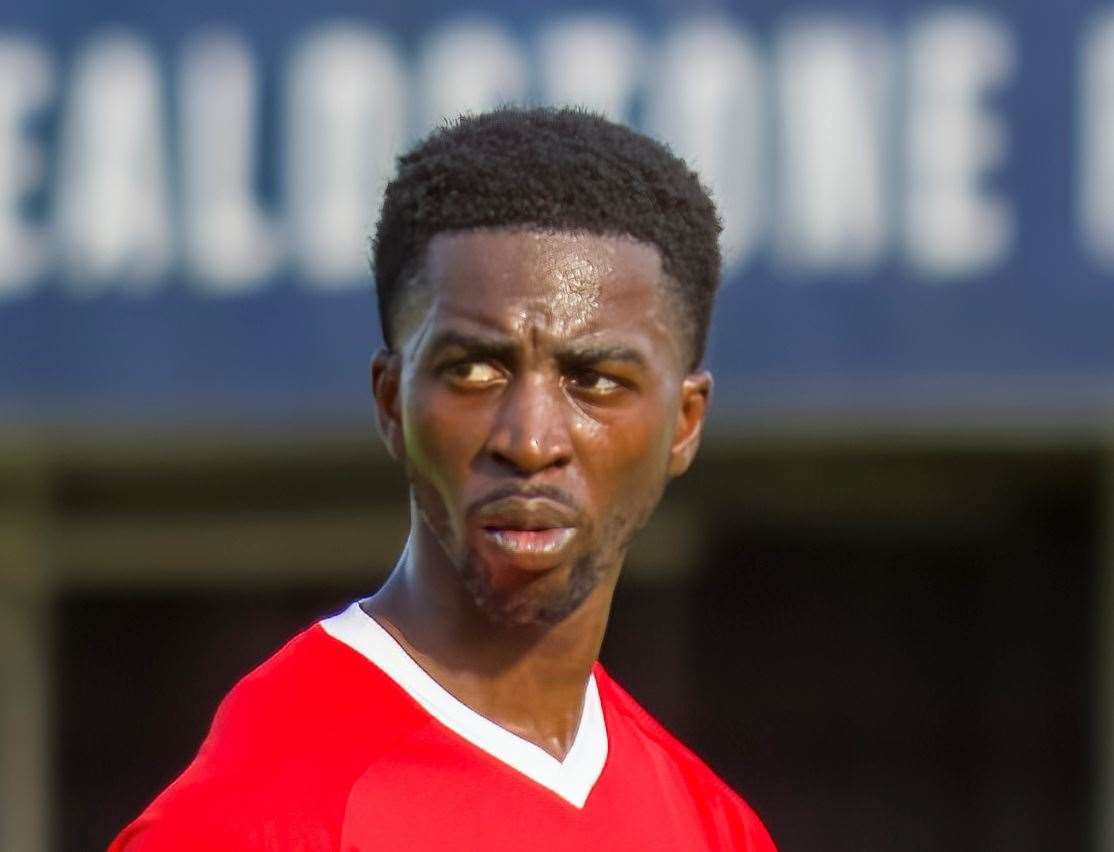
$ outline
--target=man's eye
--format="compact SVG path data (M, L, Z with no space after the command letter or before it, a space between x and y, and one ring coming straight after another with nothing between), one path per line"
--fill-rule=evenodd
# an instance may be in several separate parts
M576 390L599 396L610 394L621 388L620 382L592 370L579 370L570 374L568 380L570 385Z
M477 386L484 385L497 381L502 377L498 369L489 363L480 361L467 361L450 366L447 370L448 376L457 384Z

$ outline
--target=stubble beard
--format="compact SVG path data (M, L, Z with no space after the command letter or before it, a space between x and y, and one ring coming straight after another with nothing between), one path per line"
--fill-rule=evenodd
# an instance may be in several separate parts
M535 585L544 581L544 577L513 590L503 591L497 588L475 552L469 552L457 567L461 580L478 608L492 624L507 627L552 626L561 622L577 609L598 585L604 574L603 566L590 554L583 554L575 559L565 582L557 589L541 594L535 591Z
M475 551L462 545L452 529L442 498L433 485L416 476L411 469L410 480L414 504L426 526L433 534L478 610L496 627L552 626L560 623L576 611L611 572L617 572L635 535L648 519L657 501L633 516L617 513L608 519L595 548L574 558L566 580L553 589L544 589L551 571L519 587L508 590L500 589Z

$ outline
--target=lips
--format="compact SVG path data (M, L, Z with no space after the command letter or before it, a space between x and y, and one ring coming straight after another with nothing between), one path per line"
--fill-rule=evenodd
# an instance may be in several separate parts
M509 496L483 504L475 517L486 541L502 554L526 560L557 556L569 546L577 532L578 523L575 511L559 502L543 497Z
M485 535L501 549L512 555L554 555L565 547L575 534L576 530L570 527L550 528L538 530L521 530L485 527Z

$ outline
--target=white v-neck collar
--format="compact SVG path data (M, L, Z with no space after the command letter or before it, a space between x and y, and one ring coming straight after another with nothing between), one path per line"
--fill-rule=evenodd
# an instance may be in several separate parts
M392 679L435 719L467 741L556 794L575 807L582 808L604 767L608 750L608 739L595 676L589 675L580 723L573 744L561 762L541 748L501 727L461 702L441 686L411 658L392 636L355 602L342 612L320 622L326 633L364 656Z

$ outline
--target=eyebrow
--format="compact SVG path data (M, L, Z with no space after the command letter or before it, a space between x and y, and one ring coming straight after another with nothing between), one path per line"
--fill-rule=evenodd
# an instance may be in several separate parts
M457 347L473 355L507 361L515 360L517 348L511 340L499 337L492 337L468 333L452 329L445 329L437 334L430 343L429 350L435 352L448 347Z
M518 360L519 346L509 339L498 336L488 336L451 329L445 329L437 334L430 343L429 350L433 352L456 346L472 356L495 359L508 363ZM637 349L621 345L600 345L571 342L558 347L556 355L558 361L567 366L586 366L599 363L619 361L645 366L647 362L645 355Z
M596 364L606 362L625 362L634 364L638 366L645 366L646 358L641 352L634 348L620 345L579 345L574 343L560 348L557 356L560 361L569 365L576 366Z

